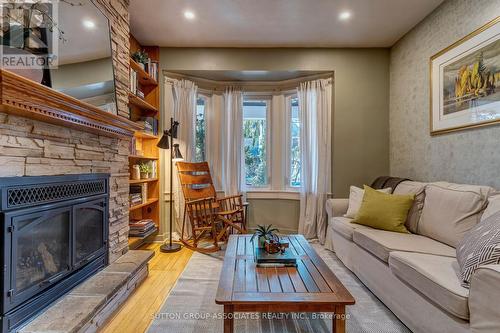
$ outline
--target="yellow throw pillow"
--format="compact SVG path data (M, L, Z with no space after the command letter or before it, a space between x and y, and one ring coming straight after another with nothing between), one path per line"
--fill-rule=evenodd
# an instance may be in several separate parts
M414 201L414 195L397 195L382 193L371 188L365 185L364 188L365 192L361 206L356 216L352 222L372 227L377 229L405 233L409 233L404 224L407 218L408 213Z

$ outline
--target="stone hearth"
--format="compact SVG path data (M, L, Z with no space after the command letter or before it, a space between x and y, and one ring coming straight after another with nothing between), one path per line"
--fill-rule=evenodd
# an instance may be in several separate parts
M150 251L133 250L128 252L113 263L63 297L20 331L22 333L62 333L85 332L96 332L105 324L106 320L128 297L148 275L148 268L147 263L154 254Z

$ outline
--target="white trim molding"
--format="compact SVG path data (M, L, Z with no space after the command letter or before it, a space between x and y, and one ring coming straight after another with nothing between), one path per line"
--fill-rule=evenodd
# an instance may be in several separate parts
M247 195L247 199L259 199L282 200L300 200L300 193L298 192L286 191L276 191L272 190L262 191L257 191L253 190L255 191L248 191L246 197Z

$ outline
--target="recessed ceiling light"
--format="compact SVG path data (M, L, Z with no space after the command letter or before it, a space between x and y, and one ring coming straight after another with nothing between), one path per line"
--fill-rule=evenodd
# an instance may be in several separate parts
M91 20L86 19L82 22L84 26L85 27L88 29L92 29L96 27L95 22Z
M195 18L195 14L191 11L188 10L184 11L184 17L189 20L191 20Z
M347 11L344 11L340 13L338 17L339 17L340 20L348 20L352 16L351 12Z

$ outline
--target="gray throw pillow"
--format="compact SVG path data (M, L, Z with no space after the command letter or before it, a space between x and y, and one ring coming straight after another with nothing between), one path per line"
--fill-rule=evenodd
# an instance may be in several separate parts
M462 286L469 288L470 282L473 272L481 266L491 264L500 264L500 212L497 212L479 223L468 232L460 242L456 248L457 254L457 260L459 265L462 282Z

